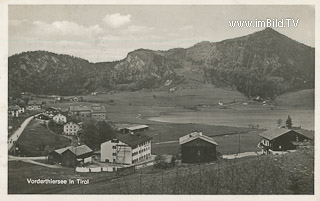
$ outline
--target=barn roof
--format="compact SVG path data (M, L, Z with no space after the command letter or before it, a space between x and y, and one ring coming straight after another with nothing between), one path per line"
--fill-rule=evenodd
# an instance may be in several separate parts
M69 111L73 112L74 111L90 111L90 108L87 106L78 105L74 106L69 106Z
M218 145L213 139L209 137L202 134L202 132L194 132L189 134L188 134L179 138L179 144L181 145L194 140L199 138L212 144Z
M69 146L67 147L54 150L54 152L59 153L57 154L61 154L68 149L72 147L73 146Z
M269 140L272 140L281 136L287 133L292 131L293 132L297 133L306 137L310 139L312 139L308 133L304 131L288 129L286 128L276 128L274 129L270 129L258 135L260 135L260 136Z
M11 111L16 111L20 109L20 106L16 105L12 106L9 106L8 110Z
M93 113L100 112L104 112L105 114L106 110L105 106L102 106L98 104L94 104L92 105L91 106L91 112Z
M73 147L72 145L72 147L67 150L69 150L74 154L77 156L78 156L92 152L94 152L86 145L79 145L81 146Z
M303 129L296 129L298 130L293 130L304 136L308 138L309 139L314 140L314 131L311 131Z
M43 101L41 100L29 100L28 103L28 105L42 105L43 103Z
M123 129L127 129L131 131L142 129L147 128L149 128L149 126L145 125L135 125L137 126L126 127Z
M118 134L115 138L127 144L132 147L133 147L144 142L151 140L152 138L146 135L142 134Z

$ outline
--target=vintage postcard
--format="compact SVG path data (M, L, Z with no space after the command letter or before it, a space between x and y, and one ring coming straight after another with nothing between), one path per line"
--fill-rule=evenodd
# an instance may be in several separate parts
M316 174L317 133L316 88L316 49L319 44L318 20L319 6L316 2L288 2L261 4L243 1L237 2L165 2L79 2L10 2L2 3L4 36L3 65L1 70L2 94L2 134L3 188L0 200L30 199L25 194L48 196L51 200L56 195L103 195L110 199L139 199L138 195L145 195L140 199L163 199L163 195L171 199L180 194L187 200L242 199L271 199L267 195L284 195L294 199L297 194L302 195L304 200L317 200L319 186ZM277 200L285 197L271 197ZM130 195L124 198L120 195Z

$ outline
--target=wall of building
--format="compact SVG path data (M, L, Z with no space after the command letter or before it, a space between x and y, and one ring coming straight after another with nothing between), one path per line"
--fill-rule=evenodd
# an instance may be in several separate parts
M132 162L132 151L131 147L124 143L120 141L114 141L110 140L106 142L101 144L101 162L120 163L127 164L131 164Z
M68 123L64 125L64 133L67 135L76 135L78 132L80 128L78 124L72 123Z
M217 156L216 149L216 145L200 139L196 139L194 140L186 143L181 146L182 162L183 163L193 163L204 162L208 162L216 160Z
M136 146L132 151L132 157L133 163L137 163L141 161L145 160L151 157L151 141L147 141L143 143Z

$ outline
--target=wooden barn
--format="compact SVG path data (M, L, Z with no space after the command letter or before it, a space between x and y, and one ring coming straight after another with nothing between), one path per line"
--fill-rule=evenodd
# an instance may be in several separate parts
M263 138L262 139L261 141L258 145L259 148L261 148L263 153L266 154L276 154L279 152L291 150L295 150L298 146L302 146L306 144L307 142L312 140L312 137L309 136L303 133L296 130L289 129L283 128L277 128L275 129L271 129L264 132L259 135Z
M60 148L62 149L57 149L53 151L48 154L48 163L51 164L61 163L61 161L62 153L68 149L72 147L73 146L68 146L70 147Z
M61 165L63 166L70 167L74 167L83 164L91 163L92 161L93 152L89 147L85 145L80 145L82 146L73 147L73 146L65 150L61 155Z
M182 163L197 163L208 162L213 161L217 159L217 153L216 148L218 144L211 138L202 134L202 132L194 132L179 138L179 142L181 149L181 153Z

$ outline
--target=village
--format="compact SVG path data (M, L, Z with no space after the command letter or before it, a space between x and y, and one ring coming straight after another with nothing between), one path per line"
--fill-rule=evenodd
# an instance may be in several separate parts
M180 137L173 139L173 142L178 142L178 151L175 153L162 151L161 153L154 153L153 147L172 142L160 142L161 137L153 132L152 125L124 122L112 123L108 122L108 112L105 106L101 104L93 102L88 103L81 97L76 97L64 98L63 104L67 105L64 110L53 106L61 101L61 97L52 96L44 100L39 99L33 100L29 100L25 105L21 104L22 100L14 100L8 110L9 126L9 158L32 158L32 156L25 153L23 149L19 144L19 138L30 121L34 121L48 129L48 132L54 133L66 139L65 145L59 143L57 147L43 144L38 148L43 152L36 157L43 159L38 165L55 168L64 167L72 168L77 172L86 173L88 174L98 172L125 172L130 175L139 169L149 167L164 169L171 168L180 164L204 164L226 159L232 159L251 156L268 155L279 155L296 151L302 147L313 146L314 132L298 127L293 126L289 115L285 125L281 125L282 122L278 122L278 126L272 129L263 129L257 133L261 141L255 141L251 143L260 151L250 152L240 152L240 129L234 133L239 136L239 152L229 155L220 151L224 148L215 141L215 137L211 137L209 132L204 132L200 130L189 130L189 132L179 133ZM96 126L104 122L110 123L112 130L112 134L107 134L106 140L95 140L93 144L91 142L86 144L88 140L86 136L90 136L89 130L86 130L86 126L91 127L94 120ZM27 113L30 114L20 126L12 127L14 121ZM219 101L216 106L223 110L228 106ZM264 105L269 103L262 99L259 104ZM93 92L90 96L96 96L97 94ZM241 105L245 106L249 103L245 102ZM141 113L136 118L141 118Z

